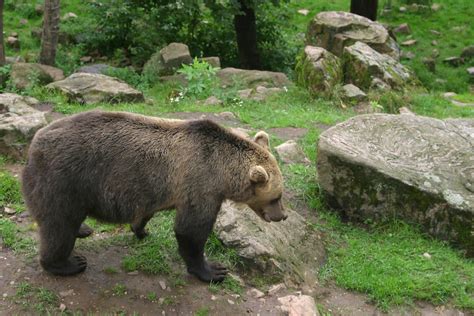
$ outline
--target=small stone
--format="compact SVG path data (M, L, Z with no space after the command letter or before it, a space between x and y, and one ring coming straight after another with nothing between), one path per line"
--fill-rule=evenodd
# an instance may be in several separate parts
M356 86L352 84L347 84L342 87L343 97L343 99L350 102L355 101L357 102L366 100L367 99L367 95L360 89Z
M441 8L441 4L437 3L433 3L431 6L431 10L437 12L435 11L439 11Z
M265 293L255 288L252 289L248 291L248 295L252 296L253 297L259 299L257 298L261 298L265 296Z
M78 17L75 13L69 12L65 14L62 18L63 21L69 21L67 20L77 19Z
M165 281L160 280L159 283L160 286L162 290L166 290L167 287Z
M305 154L295 140L289 140L284 143L274 148L277 152L279 157L283 162L287 164L304 163L310 163L309 159L305 155Z
M204 105L221 105L223 102L221 100L214 96L211 96L204 101Z
M411 30L408 24L406 23L404 23L400 25L393 30L394 33L405 34L411 34Z
M432 52L431 57L434 58L435 58L439 57L440 54L438 49L433 49Z
M35 11L37 15L43 15L44 13L44 8L42 4L36 4L35 7Z
M439 43L435 40L434 39L431 43L432 46L437 46L438 44Z
M455 97L457 94L453 92L447 92L443 94L443 97L449 99Z
M472 78L470 79L474 79L474 67L470 67L465 70L469 73L467 74Z
M456 67L460 66L463 62L461 58L456 56L452 56L452 57L445 58L443 61L443 63L445 63L451 66Z
M409 51L402 51L401 54L401 59L411 60L415 58L416 56L413 52Z
M468 60L472 58L474 58L474 45L470 45L472 46L465 47L462 52L461 54L461 58L465 59L463 60Z
M416 115L413 112L406 107L402 107L400 108L399 109L399 113L403 115Z
M283 297L277 299L282 304L281 308L284 313L289 316L314 316L319 315L318 310L317 312L316 305L314 300L311 296L305 295L296 296L294 295L290 295Z
M84 63L88 63L92 61L94 59L90 56L84 56L80 58L80 61Z
M20 22L21 25L25 25L28 24L28 20L26 19L21 19Z
M13 209L9 207L5 207L4 209L4 213L9 214L7 215L12 215L16 213L17 212Z
M3 295L3 299L4 298L8 297L8 293L3 293L2 297Z
M303 15L306 16L309 14L309 10L307 9L301 9L297 11L298 13Z
M17 49L16 50L20 49L20 43L19 39L15 37L9 36L6 41L7 46L13 49Z
M412 46L416 44L417 42L417 40L411 39L413 40L408 40L401 43L402 46Z
M160 297L158 300L158 303L161 305L164 303L165 299L164 297Z
M441 36L442 34L442 33L436 30L430 30L431 33L437 36Z
M213 301L217 300L217 297L215 295L211 295L211 300Z
M227 299L227 301L230 305L234 305L235 303L235 302L229 299Z
M15 281L13 280L12 281L11 280L9 284L11 285L14 285L15 283Z
M220 115L219 116L225 119L229 120L236 119L236 117L234 113L230 112L222 112L218 114Z
M439 78L436 78L435 80L435 84L436 83L440 85L443 85L447 83L447 80Z
M429 253L425 252L424 254L423 252L423 257L425 257L427 259L431 259L431 255Z
M131 275L137 275L140 273L136 270L134 271L129 272L126 274Z
M10 35L10 37L13 37L18 38L19 34L16 32L12 32Z
M403 13L407 12L407 8L403 6L402 5L399 9L399 12Z
M269 289L267 293L269 294L267 295L273 295L286 288L286 287L284 283L280 283L275 285L274 285L271 287Z
M72 289L68 290L59 292L59 295L62 297L67 297L73 295L74 295L74 290Z
M244 90L240 90L237 92L240 99L244 100L249 99L251 95L253 90L251 89L242 89Z
M434 73L436 70L436 61L432 58L424 58L422 61L423 63L430 72Z
M60 311L63 312L65 311L67 307L66 306L64 303L61 303L59 307Z

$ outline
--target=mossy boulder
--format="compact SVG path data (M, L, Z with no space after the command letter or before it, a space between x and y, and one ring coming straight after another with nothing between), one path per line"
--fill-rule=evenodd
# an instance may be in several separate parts
M190 54L188 46L184 44L180 43L172 43L161 49L159 52L152 55L148 62L144 65L143 72L144 76L151 82L157 82L161 76L167 76L172 75L184 64L191 64L193 60Z
M303 51L297 59L296 67L295 71L297 84L307 88L312 96L320 96L327 97L331 96L334 86L342 82L343 76L339 58L325 49L320 47L306 46Z
M29 63L17 62L12 65L11 73L11 77L12 83L14 87L21 90L33 85L37 84L41 85L45 85L52 82L64 79L64 74L62 70L54 67L35 63Z
M137 102L144 102L144 97L143 93L133 88L126 83L118 79L100 74L84 73L75 73L63 80L49 84L47 87L53 90L57 90L65 94L70 101L84 104L107 103L115 103L128 102L132 103Z
M302 216L295 211L287 208L288 219L277 223L268 223L259 218L247 205L226 201L222 206L217 218L214 228L218 237L227 247L235 249L237 253L249 267L261 272L272 274L289 276L298 281L309 281L315 274L324 262L326 255L324 246L316 232L306 221Z
M352 13L336 11L319 12L309 24L306 36L306 44L314 46L323 47L337 56L341 57L343 53L344 47L349 46L358 41L365 43L380 53L389 55L398 61L400 57L400 48L394 39L390 36L388 31L382 24L372 21L369 19Z
M321 134L318 145L318 157L317 166L319 183L329 205L339 210L350 220L364 222L368 220L383 221L393 219L401 219L419 226L432 235L443 240L447 240L465 251L468 256L474 257L474 158L472 150L474 146L474 121L458 119L441 120L413 115L370 114L357 116L337 125Z
M217 72L217 76L220 82L220 85L227 88L231 87L250 88L255 88L259 86L268 88L275 87L282 87L289 86L291 83L287 76L283 73L279 72L264 71L256 70L248 70L228 67L220 70Z
M4 155L14 159L24 159L26 156L27 148L36 131L47 124L45 114L32 107L40 103L36 99L15 94L9 93L4 93L0 95L0 155Z
M379 53L368 45L362 42L357 42L351 46L345 47L342 59L344 78L344 82L353 84L366 91L370 88L381 86L379 80L386 84L386 86L396 90L402 90L407 87L416 83L415 77L410 70L388 55Z

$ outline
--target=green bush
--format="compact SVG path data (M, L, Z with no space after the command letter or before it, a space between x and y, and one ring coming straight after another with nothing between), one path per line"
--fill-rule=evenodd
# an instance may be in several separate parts
M193 98L199 99L203 99L210 96L212 92L217 86L217 78L216 73L218 69L211 66L205 61L199 61L196 57L191 65L183 65L181 69L178 70L178 73L184 74L188 82L187 86L181 88L182 95Z

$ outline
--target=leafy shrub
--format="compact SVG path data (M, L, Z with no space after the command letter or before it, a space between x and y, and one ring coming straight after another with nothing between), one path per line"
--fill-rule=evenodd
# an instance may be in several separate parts
M217 87L217 78L216 73L218 69L213 67L205 61L200 61L196 57L191 65L183 65L181 69L178 70L178 73L184 74L189 84L185 87L182 87L182 94L186 96L194 98L201 99L205 98L211 95L212 91Z

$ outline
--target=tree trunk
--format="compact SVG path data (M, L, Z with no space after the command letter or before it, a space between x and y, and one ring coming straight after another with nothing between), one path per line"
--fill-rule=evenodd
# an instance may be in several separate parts
M5 60L5 48L4 44L3 27L3 14L4 0L0 0L0 67L5 65L6 61Z
M53 65L55 64L56 51L58 40L59 27L60 11L60 0L45 0L44 5L44 16L41 49L39 60L40 64Z
M377 12L378 0L351 0L351 5L350 12L356 14L366 17L374 21L376 20L377 16Z
M237 42L238 46L240 63L242 68L247 69L260 69L260 58L257 46L257 35L256 18L254 9L246 5L243 0L240 0L240 13L234 16L234 25L237 37Z

